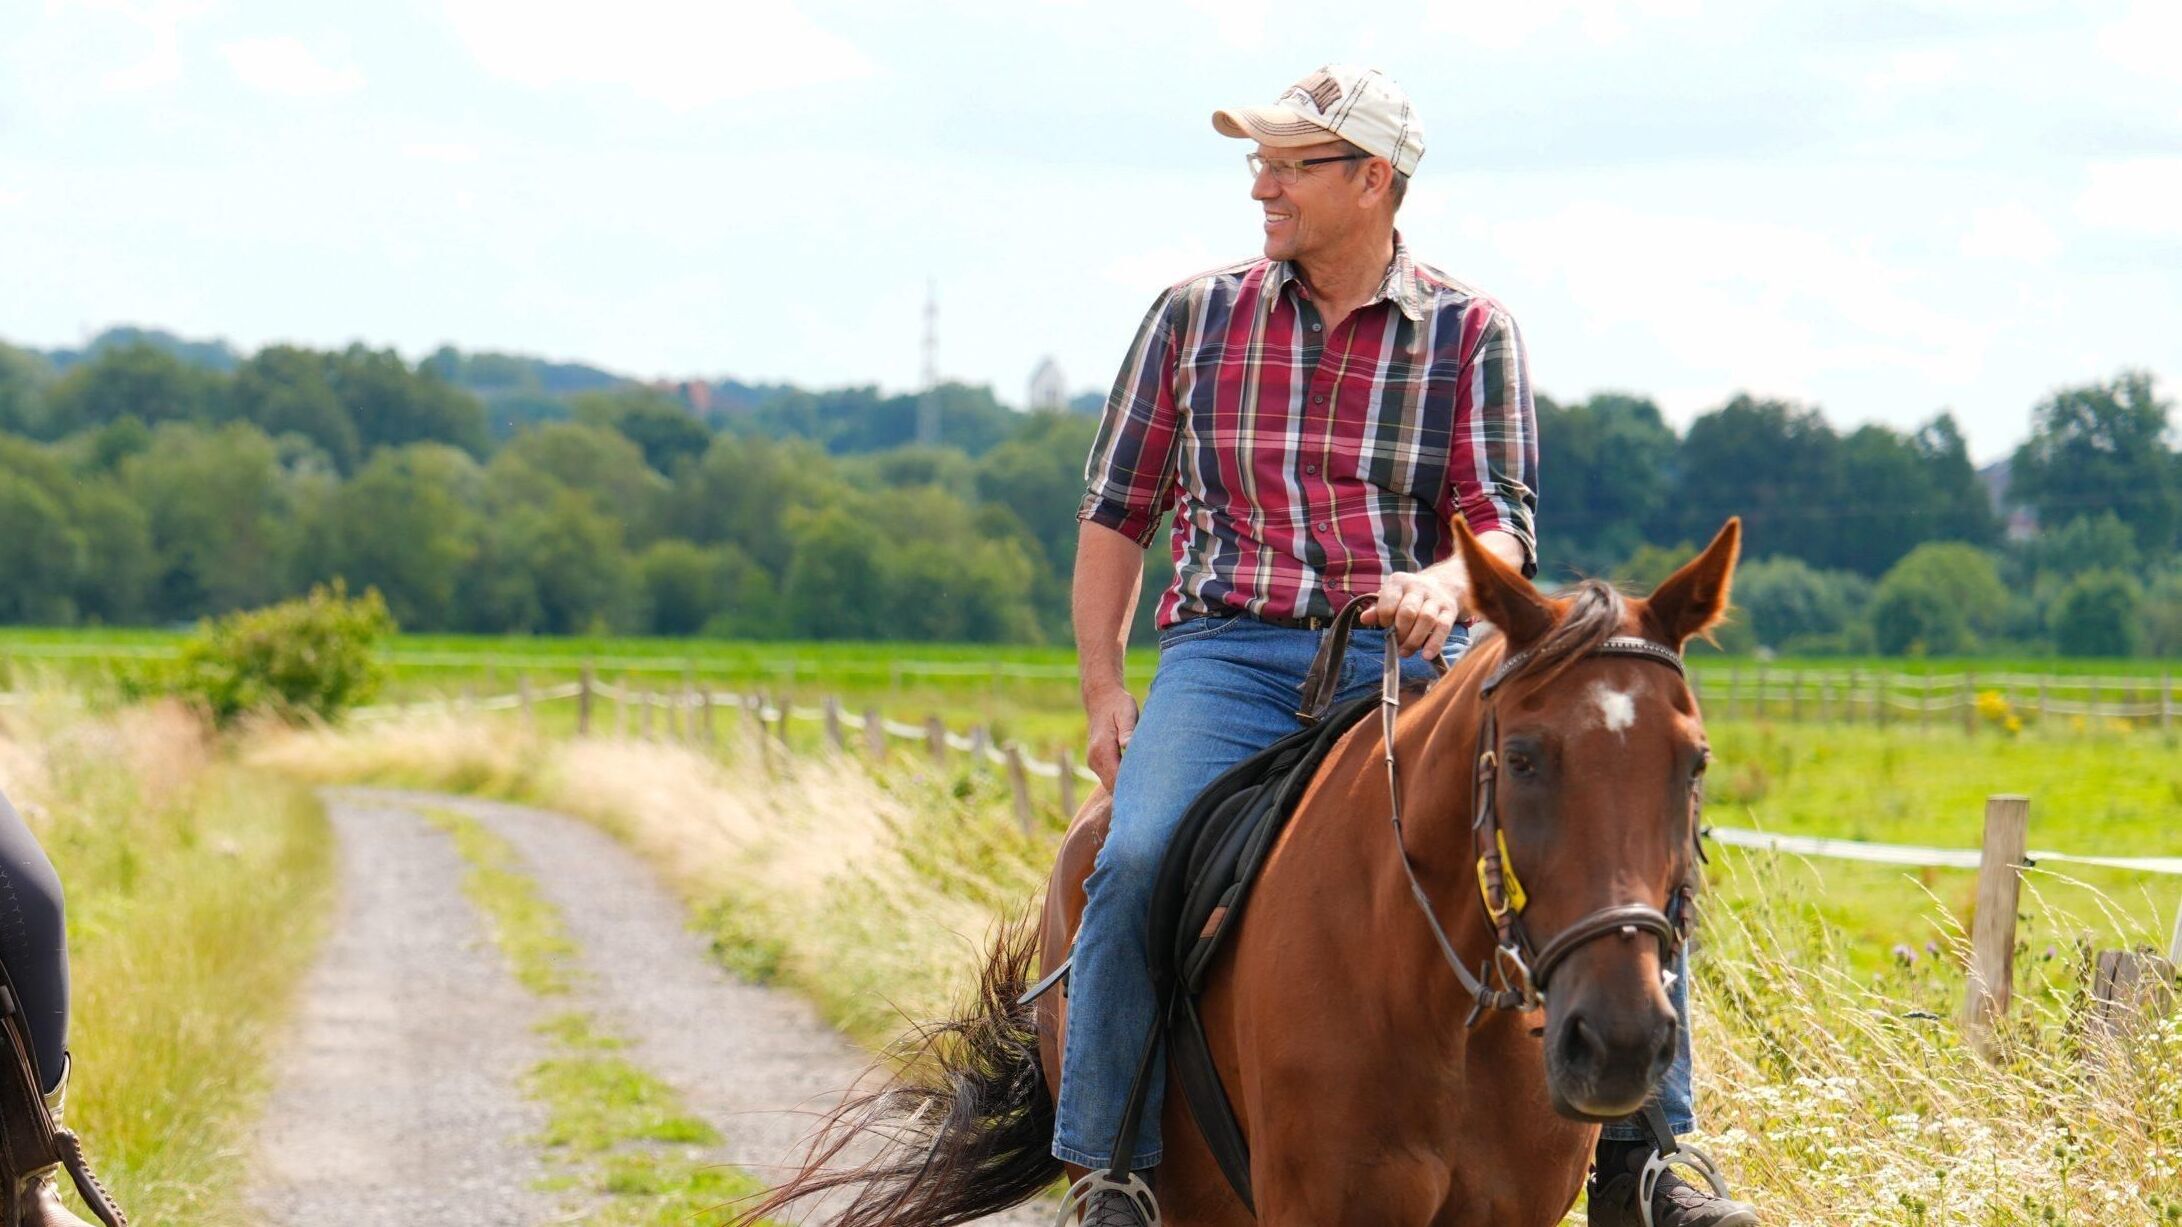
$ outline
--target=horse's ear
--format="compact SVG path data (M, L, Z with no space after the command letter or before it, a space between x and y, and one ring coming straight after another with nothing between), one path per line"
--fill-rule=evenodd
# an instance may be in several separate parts
M1496 626L1516 651L1537 640L1553 627L1557 616L1554 606L1527 578L1482 546L1460 515L1452 518L1467 577L1472 612Z
M1664 581L1647 599L1647 607L1665 641L1679 648L1695 635L1704 633L1723 619L1729 607L1732 577L1739 557L1740 517L1732 517L1727 521L1703 552Z

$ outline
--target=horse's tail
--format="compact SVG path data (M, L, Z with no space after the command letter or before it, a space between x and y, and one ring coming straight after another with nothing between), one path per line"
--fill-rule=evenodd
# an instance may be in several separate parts
M836 1189L857 1188L855 1199L833 1222L839 1227L953 1227L1019 1204L1046 1188L1064 1169L1050 1154L1055 1106L1042 1072L1034 1005L1020 1004L1038 948L1038 926L1027 918L1000 927L973 1000L958 1019L917 1028L888 1055L902 1070L878 1090L852 1096L821 1123L798 1171L733 1220L731 1227L753 1223L795 1202ZM859 1143L876 1146L876 1155L862 1162L844 1156Z

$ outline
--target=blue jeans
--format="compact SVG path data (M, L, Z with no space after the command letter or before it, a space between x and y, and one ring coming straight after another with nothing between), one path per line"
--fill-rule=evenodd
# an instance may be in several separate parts
M1214 777L1300 726L1294 716L1302 682L1326 632L1274 627L1240 615L1181 622L1160 635L1160 665L1119 771L1110 830L1086 884L1087 904L1075 942L1069 986L1069 1020L1052 1154L1092 1170L1113 1166L1110 1151L1156 1009L1148 968L1148 901L1168 843L1186 807ZM1336 700L1345 701L1377 690L1385 649L1384 631L1359 627L1351 638ZM1133 1168L1160 1162L1164 1069L1154 1068ZM1687 1042L1664 1091L1669 1116L1679 1132L1689 1127ZM1405 682L1429 678L1430 662L1414 657L1403 660ZM1468 638L1459 628L1443 652L1450 663L1468 647Z

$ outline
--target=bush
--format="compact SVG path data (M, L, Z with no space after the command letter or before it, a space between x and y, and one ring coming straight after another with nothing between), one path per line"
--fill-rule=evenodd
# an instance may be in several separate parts
M183 644L179 657L153 677L153 688L202 704L222 727L247 713L263 713L291 721L314 718L330 722L375 695L383 681L383 669L374 652L379 640L395 632L396 625L377 589L368 589L361 598L351 598L338 578L331 586L314 586L306 597L201 623L198 632Z
M2141 591L2133 579L2118 571L2102 569L2083 572L2064 589L2053 608L2052 631L2057 649L2065 656L2134 656L2141 637L2140 617Z
M1876 648L1886 655L1955 655L1978 651L1981 636L1992 635L2004 626L2009 597L1990 554L1962 543L1944 542L1919 545L1887 572L1878 585L1869 616Z

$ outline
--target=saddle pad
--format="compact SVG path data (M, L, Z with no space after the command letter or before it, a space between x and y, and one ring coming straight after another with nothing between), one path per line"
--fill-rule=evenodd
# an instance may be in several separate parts
M1228 933L1232 932L1265 859L1322 760L1343 734L1379 705L1379 697L1373 694L1333 709L1316 724L1289 735L1221 774L1188 807L1163 859L1151 903L1149 939L1155 984L1194 997Z

